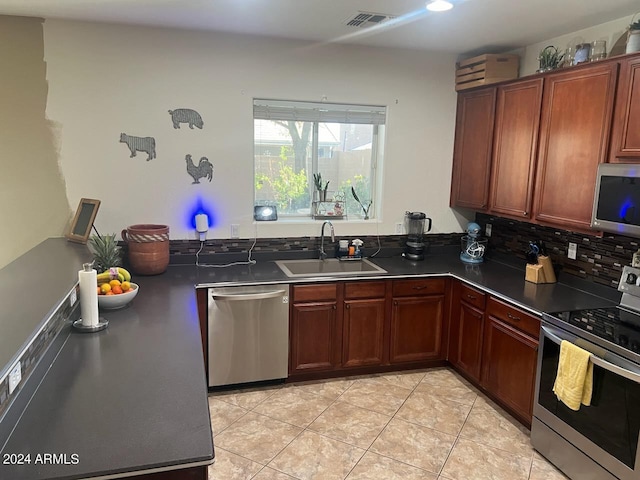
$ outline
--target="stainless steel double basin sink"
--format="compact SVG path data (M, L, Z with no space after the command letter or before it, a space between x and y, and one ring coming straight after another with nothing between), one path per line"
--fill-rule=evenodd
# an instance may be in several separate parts
M332 276L367 275L383 274L388 272L366 259L354 261L342 261L336 258L330 258L324 260L314 259L292 260L283 260L275 262L288 278L305 277Z

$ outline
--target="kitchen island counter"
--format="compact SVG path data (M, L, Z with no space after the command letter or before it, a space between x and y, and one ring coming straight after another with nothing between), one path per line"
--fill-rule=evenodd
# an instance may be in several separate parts
M213 461L214 453L193 279L184 278L178 271L170 269L167 274L155 277L134 277L141 289L131 305L119 310L101 311L101 315L110 321L107 330L90 334L74 332L67 324L58 337L59 347L52 346L36 369L44 369L47 373L39 380L37 371L28 381L0 426L8 431L6 445L0 435L0 478L15 480L98 478L115 478L175 469L195 468L205 474L186 478L206 478L206 466ZM15 425L4 424L17 414ZM30 455L28 464L25 460L21 455ZM170 478L179 478L169 471ZM51 453L58 457L43 457Z

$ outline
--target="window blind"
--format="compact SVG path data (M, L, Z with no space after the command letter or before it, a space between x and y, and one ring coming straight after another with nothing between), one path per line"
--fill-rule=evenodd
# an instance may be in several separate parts
M258 99L254 99L254 119L289 121L302 121L336 123L367 124L384 125L386 120L386 107L382 106L358 105L327 103L302 102Z

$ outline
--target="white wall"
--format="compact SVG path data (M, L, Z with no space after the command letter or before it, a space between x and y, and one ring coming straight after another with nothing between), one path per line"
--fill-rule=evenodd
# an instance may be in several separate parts
M454 55L405 50L326 45L227 34L48 20L45 24L45 52L49 90L47 116L59 125L60 161L72 206L83 196L103 200L95 226L103 233L118 232L123 228L134 223L168 223L171 238L196 238L188 222L189 211L199 196L215 213L217 225L209 231L209 238L229 238L231 223L240 223L240 237L253 237L253 144L252 101L253 97L317 101L326 96L328 101L388 105L388 117L383 186L382 222L336 222L336 234L391 234L406 210L423 211L433 218L434 232L461 231L466 220L448 208L455 118ZM282 222L258 224L259 237L319 235L320 223L309 221L300 225ZM126 145L118 142L120 133L156 137L157 158L147 162L144 152L130 159ZM194 159L207 156L215 166L215 180L195 185L185 171L185 153L191 153ZM193 108L203 115L205 129L173 128L167 110L182 107Z
M550 45L557 47L560 51L564 51L567 47L576 45L582 43L589 43L595 40L605 40L607 43L607 52L609 53L615 44L622 35L626 35L626 30L634 16L631 16L596 25L588 28L556 37L524 47L524 53L520 53L521 57L520 76L524 76L534 74L539 67L538 57L541 50Z

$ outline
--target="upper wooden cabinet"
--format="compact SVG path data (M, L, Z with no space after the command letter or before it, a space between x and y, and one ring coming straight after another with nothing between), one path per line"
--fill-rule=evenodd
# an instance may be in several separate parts
M611 145L610 162L618 162L623 163L640 162L640 58L634 57L621 62L620 67L619 79L613 123Z
M589 230L592 211L597 165L606 161L617 76L618 65L615 61L551 74L545 77L541 120L540 143L537 168L534 204L534 217L537 221L561 226L569 230Z
M486 210L488 203L490 171L494 122L494 116L496 96L496 87L458 94L457 115L454 149L451 198L451 206L469 208L479 210Z
M543 87L543 78L520 82L498 87L497 94L496 113L493 146L493 154L489 208L492 213L526 219L531 215L538 136Z

